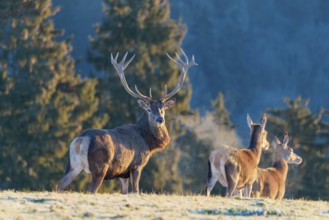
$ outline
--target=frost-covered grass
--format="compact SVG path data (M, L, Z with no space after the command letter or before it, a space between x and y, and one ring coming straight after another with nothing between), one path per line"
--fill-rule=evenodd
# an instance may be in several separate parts
M266 199L229 199L218 196L207 197L200 195L189 196L175 195L137 194L122 195L120 194L99 194L93 195L70 192L65 193L45 192L24 192L2 191L0 194L0 219L31 219L35 220L40 219L145 219L217 219L221 218L228 219L235 218L244 219L248 216L258 216L258 219L273 218L296 219L294 218L311 219L329 219L329 203L324 201L288 200L277 201Z

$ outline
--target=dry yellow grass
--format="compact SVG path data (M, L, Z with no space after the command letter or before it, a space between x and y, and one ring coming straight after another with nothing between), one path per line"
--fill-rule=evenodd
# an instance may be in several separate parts
M329 219L329 203L325 201L289 200L276 201L265 199L229 199L218 196L207 197L200 195L189 196L175 195L137 194L122 195L120 194L99 194L93 195L70 192L65 193L45 192L22 192L4 191L0 193L0 219L15 219L19 220L24 219L45 219L49 220L54 219L230 219L234 218L241 219L245 219L247 215L261 219L269 218L300 219Z

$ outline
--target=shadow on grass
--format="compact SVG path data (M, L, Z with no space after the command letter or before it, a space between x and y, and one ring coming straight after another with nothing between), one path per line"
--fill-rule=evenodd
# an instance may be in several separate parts
M188 213L193 214L212 215L217 215L236 216L281 216L281 213L277 210L269 210L257 209L251 210L240 208L232 208L228 209L221 210L215 209L205 209L193 210L189 210Z
M24 198L26 201L34 203L45 203L51 201L56 201L56 199L47 199L43 198L41 199L29 198Z

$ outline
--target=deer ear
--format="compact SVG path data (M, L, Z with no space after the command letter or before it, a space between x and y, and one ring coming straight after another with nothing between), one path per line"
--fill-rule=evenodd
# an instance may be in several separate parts
M287 146L289 141L289 137L288 132L285 132L285 134L283 138L283 141L282 142L284 146Z
M276 145L279 145L281 143L279 139L275 136L272 141L271 145L275 148L278 146Z
M167 109L168 109L172 108L175 104L175 99L168 99L170 100L166 100L164 104L164 108Z
M263 129L264 129L267 122L267 117L265 113L263 113L261 120L261 125Z
M252 119L251 119L249 114L247 114L247 122L250 129L252 124L253 126L253 123Z
M145 110L147 111L150 107L150 103L140 99L138 99L138 103L140 107L141 107Z

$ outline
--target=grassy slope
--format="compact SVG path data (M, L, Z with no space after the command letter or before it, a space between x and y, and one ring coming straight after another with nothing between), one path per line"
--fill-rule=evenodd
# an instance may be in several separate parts
M133 194L126 195L116 194L102 194L92 195L70 192L61 194L52 192L20 192L4 191L0 193L0 219L48 219L114 219L217 219L221 217L230 219L234 216L245 220L245 216L260 215L260 219L267 217L282 218L282 217L312 219L329 218L329 202L320 201L288 200L276 201L265 199L228 199L218 196L209 197L199 196L166 195L144 194L139 195Z

